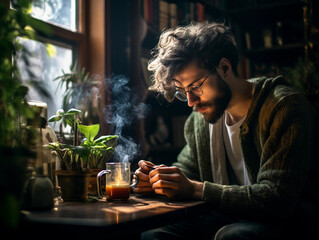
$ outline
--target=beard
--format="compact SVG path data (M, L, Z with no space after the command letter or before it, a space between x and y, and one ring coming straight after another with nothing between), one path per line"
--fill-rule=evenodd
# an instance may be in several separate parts
M230 89L226 82L221 78L221 77L218 72L216 75L217 77L217 88L218 96L215 97L211 102L207 103L199 104L195 106L194 105L193 111L197 111L198 108L202 108L206 107L210 109L212 109L212 111L208 111L203 113L202 115L206 121L212 124L216 123L221 117L224 113L232 97L232 94Z

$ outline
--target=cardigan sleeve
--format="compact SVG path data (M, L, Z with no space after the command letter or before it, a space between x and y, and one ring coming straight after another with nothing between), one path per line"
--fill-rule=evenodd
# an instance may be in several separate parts
M182 172L189 178L193 180L199 180L198 168L197 159L196 148L194 132L194 113L192 113L188 118L185 124L184 129L184 134L186 142L186 144L180 153L177 158L177 162L173 163L173 165L179 167Z
M257 178L254 184L245 186L229 185L221 185L208 182L204 182L204 188L203 199L210 202L218 209L242 217L265 218L274 218L278 219L288 217L295 213L303 193L309 174L311 163L311 145L313 138L314 121L310 104L300 96L296 95L292 95L281 100L272 111L265 109L267 118L259 119L259 126L254 133L248 134L246 144L246 150L253 147L254 143L255 133L259 131L259 141L261 145L262 152L259 159L245 159L247 166L249 166L249 161L253 161L258 162L259 169L256 175Z
M211 181L213 180L212 175L210 159L210 147L209 128L208 124L199 113L193 112L189 117L185 124L184 133L186 144L177 159L177 163L172 164L180 168L183 173L190 179L199 181L203 182L206 180Z

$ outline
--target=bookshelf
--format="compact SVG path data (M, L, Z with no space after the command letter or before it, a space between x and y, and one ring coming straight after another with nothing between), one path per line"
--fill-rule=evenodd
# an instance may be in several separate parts
M297 59L305 56L305 48L306 42L305 37L304 14L303 10L306 5L305 1L299 0L280 0L276 1L266 0L234 1L227 0L225 4L225 13L228 17L230 22L235 30L236 39L241 51L241 64L240 72L246 78L264 75L271 77L282 73L283 68L293 66Z
M160 32L162 30L169 27L175 27L179 24L183 22L188 23L192 21L203 21L205 17L205 7L201 2L181 1L154 0L143 0L141 7L141 14L148 24L152 25L156 29Z

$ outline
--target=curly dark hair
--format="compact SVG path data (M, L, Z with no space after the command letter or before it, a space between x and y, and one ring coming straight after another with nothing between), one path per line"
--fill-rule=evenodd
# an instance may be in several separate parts
M154 49L152 53L154 57L149 61L148 70L152 71L153 85L149 89L162 93L168 100L172 100L175 90L172 80L172 77L182 70L186 65L195 60L196 60L199 65L211 72L213 72L219 63L220 59L224 58L228 59L232 66L233 71L237 75L237 67L239 60L238 48L230 28L224 24L218 23L200 22L202 23L193 23L189 25L165 30L161 35L158 44Z

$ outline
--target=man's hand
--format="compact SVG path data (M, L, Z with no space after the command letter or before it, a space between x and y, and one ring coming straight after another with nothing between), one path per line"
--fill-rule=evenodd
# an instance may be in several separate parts
M149 181L156 194L157 193L160 194L165 195L170 198L183 199L196 199L200 200L202 197L203 183L190 180L184 175L178 167L171 167L161 166L149 172Z
M155 167L155 165L148 161L142 160L138 162L139 167L135 172L135 174L139 177L139 181L138 185L132 190L136 193L149 193L154 192L152 186L149 181L150 180L149 175L149 173L152 169L149 167Z

